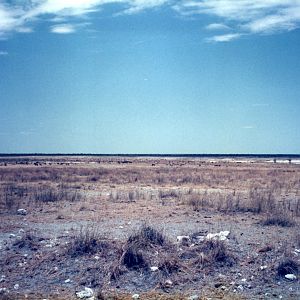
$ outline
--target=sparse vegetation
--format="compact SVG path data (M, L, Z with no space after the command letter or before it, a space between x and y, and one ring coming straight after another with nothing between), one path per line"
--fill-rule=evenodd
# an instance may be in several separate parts
M295 225L295 221L293 220L291 216L283 212L284 213L275 212L275 214L274 215L270 215L261 223L265 226L272 226L272 225L284 227L291 227Z
M298 283L299 265L297 258L300 242L297 232L300 213L300 169L298 165L262 162L211 161L204 159L186 159L94 157L49 157L40 159L34 158L0 160L0 207L1 211L0 238L0 288L8 286L11 295L21 295L25 290L31 298L30 292L37 289L46 295L37 299L50 298L53 289L60 293L50 299L75 299L74 290L90 287L95 291L100 290L99 299L114 295L115 299L131 299L133 291L139 293L144 300L144 292L153 291L145 294L150 299L187 299L193 289L203 298L216 292L218 296L256 298L261 290L281 294L283 290L288 291L287 286L295 287ZM281 285L265 285L289 273L297 275L297 280L280 280ZM207 238L209 233L217 234L225 230L231 232L225 241ZM20 286L15 289L9 282L16 282ZM248 280L248 274L255 274L254 279ZM26 209L25 213L17 212L17 208ZM284 228L262 225L284 226Z
M73 257L92 254L106 250L110 245L105 241L101 235L98 227L94 224L91 225L81 226L79 230L78 230L68 246L67 253Z

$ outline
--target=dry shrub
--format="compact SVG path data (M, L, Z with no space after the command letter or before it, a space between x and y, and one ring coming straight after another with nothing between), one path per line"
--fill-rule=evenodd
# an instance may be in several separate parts
M109 243L103 239L101 235L98 227L94 225L87 225L85 226L81 226L79 230L72 240L67 249L67 253L73 257L84 255L93 254L97 252L101 252L109 247Z
M115 280L122 274L128 270L138 270L145 271L149 269L151 258L154 249L158 249L160 250L169 245L169 243L164 235L154 228L150 226L144 224L138 231L130 236L127 240L125 244L122 248L120 258L114 266L113 266L111 274L111 279Z
M142 225L142 226L138 232L134 234L129 237L127 243L130 244L136 244L140 247L150 247L155 245L162 246L166 245L168 242L165 236L156 229L150 226L146 225Z
M8 211L8 212L17 210L18 209L20 204L20 200L26 196L27 194L27 188L23 186L20 186L14 183L8 183L4 185L0 191L0 209L3 211Z
M128 245L123 253L121 260L121 263L129 269L141 269L148 268L148 264L145 260L143 254L142 249L139 248L137 244L132 244Z
M159 264L159 270L160 270L167 276L175 272L178 272L182 267L182 266L177 255L168 254L168 256L162 260Z
M261 223L265 226L271 226L275 225L276 226L287 227L291 227L295 225L295 221L294 220L291 216L286 213L282 212L276 212L275 215L270 215Z
M41 188L37 188L33 193L33 197L35 201L39 202L43 202L45 203L50 202L67 201L74 202L79 201L82 199L82 195L80 192L71 190L61 185L58 189L50 188L51 187Z
M231 267L235 262L235 258L234 257L229 251L227 248L226 244L224 241L216 240L210 239L212 240L206 240L201 244L197 250L199 254L199 255L196 261L202 266L210 266L216 264L220 266L227 266Z
M292 274L297 275L299 271L299 264L294 260L290 258L287 258L282 261L281 261L277 267L277 274L280 276L284 276L288 274Z

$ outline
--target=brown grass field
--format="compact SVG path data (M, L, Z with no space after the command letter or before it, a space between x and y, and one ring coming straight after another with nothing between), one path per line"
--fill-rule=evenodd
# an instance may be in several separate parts
M33 156L29 157L1 157L0 163L0 299L79 299L75 293L90 287L94 294L89 299L132 299L132 295L138 294L140 299L300 299L300 222L300 165L283 161L272 162L265 159L122 157ZM222 239L208 236L223 231L228 231L228 236ZM286 274L294 274L294 280L286 278Z

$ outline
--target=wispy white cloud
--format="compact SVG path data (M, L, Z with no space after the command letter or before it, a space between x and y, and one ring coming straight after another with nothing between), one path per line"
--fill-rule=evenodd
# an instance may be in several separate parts
M212 23L208 25L204 28L211 31L224 31L232 29L228 26L224 24L220 23Z
M104 5L112 3L118 4L124 4L120 13L123 14L132 14L140 12L147 9L158 7L170 1L168 0L79 0L75 1L71 0L31 0L21 1L15 0L11 1L5 0L0 0L0 35L4 35L13 32L32 32L32 28L25 25L42 17L46 17L54 22L67 22L69 18L83 17L93 12L101 10ZM58 26L51 26L50 31L58 33L71 33L72 29L65 27L63 28Z
M6 51L0 51L0 56L4 56L8 55L8 52Z
M234 29L237 33L232 35L216 36L211 38L212 41L218 41L223 42L231 37L238 38L237 34L241 36L245 34L272 34L284 31L290 31L300 27L300 0L215 0L196 0L184 1L182 0L174 5L175 10L184 15L189 15L193 16L198 15L209 15L217 17L225 22L229 22L234 25Z
M256 127L252 125L245 125L247 126L243 126L242 129L253 129Z
M63 34L67 34L74 33L75 31L75 27L73 25L69 24L60 24L52 26L50 30L52 33Z
M119 14L135 14L145 10L157 8L166 5L175 10L181 15L197 17L203 15L209 15L217 18L217 22L206 26L206 30L233 30L225 35L218 35L211 37L211 41L222 42L232 40L246 34L272 34L285 31L290 31L300 27L300 0L75 0L0 0L0 38L10 33L15 32L29 33L33 31L35 20L46 19L58 24L66 24L78 17L82 18L90 15L91 13L102 10L106 4L122 4L119 8Z
M232 33L230 34L216 35L212 37L207 38L206 41L209 42L227 42L240 38L242 34L238 33Z

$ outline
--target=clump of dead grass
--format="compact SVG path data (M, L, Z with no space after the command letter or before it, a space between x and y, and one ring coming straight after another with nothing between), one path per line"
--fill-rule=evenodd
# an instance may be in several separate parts
M82 226L80 228L72 239L68 246L67 253L73 257L92 254L103 251L109 247L109 243L102 237L99 228L95 225L88 225Z
M274 226L287 227L291 227L295 225L295 220L290 215L283 212L281 213L277 212L273 215L269 215L264 221L263 219L262 225L267 226Z

